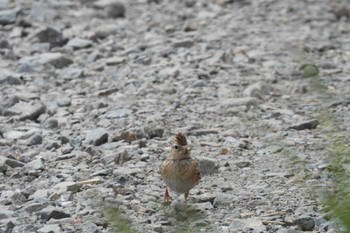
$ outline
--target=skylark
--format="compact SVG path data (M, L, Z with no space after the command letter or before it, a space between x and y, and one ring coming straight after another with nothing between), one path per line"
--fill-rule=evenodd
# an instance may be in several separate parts
M178 193L184 194L184 198L185 208L187 208L187 199L190 191L194 186L198 184L201 177L200 173L199 164L195 160L190 157L190 149L188 146L186 138L184 134L178 133L172 141L172 146L171 151L168 157L162 164L160 168L160 173L166 185L164 196L164 202L168 203L171 202L171 198L169 194L168 188Z

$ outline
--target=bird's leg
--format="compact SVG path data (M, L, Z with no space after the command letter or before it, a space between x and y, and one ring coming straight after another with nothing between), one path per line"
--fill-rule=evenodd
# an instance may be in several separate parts
M165 189L164 198L164 202L166 203L170 203L171 202L171 198L168 191L168 190L167 186Z
M188 192L184 194L184 206L186 212L187 210L187 201L189 194L189 192Z

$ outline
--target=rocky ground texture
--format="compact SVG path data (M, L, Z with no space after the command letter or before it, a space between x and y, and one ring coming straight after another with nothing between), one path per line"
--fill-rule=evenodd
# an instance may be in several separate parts
M311 0L214 0L204 1L138 0L119 2L108 0L15 0L0 0L0 7L0 206L0 232L13 233L41 232L254 232L268 232L289 233L305 231L320 232L339 232L339 226L322 209L322 188L327 189L332 183L332 177L327 171L327 137L322 130L322 122L316 116L320 108L329 109L340 129L339 134L346 134L349 120L349 31L349 3L345 1ZM157 170L169 150L171 136L178 132L185 132L193 148L192 155L200 162L203 179L190 193L188 214L184 215L181 204L182 198L171 192L174 200L170 207L162 204L163 185ZM325 90L319 91L307 72L314 67L309 64L317 64Z

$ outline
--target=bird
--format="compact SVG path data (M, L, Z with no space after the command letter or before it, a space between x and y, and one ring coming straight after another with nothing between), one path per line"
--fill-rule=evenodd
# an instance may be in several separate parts
M177 133L172 140L172 145L170 153L160 166L160 173L163 180L166 186L164 196L164 203L171 203L171 198L169 194L168 188L173 191L177 193L184 194L184 199L185 209L187 209L187 200L189 195L189 191L198 184L201 178L200 168L198 162L190 157L190 148L187 142L186 136L182 133Z

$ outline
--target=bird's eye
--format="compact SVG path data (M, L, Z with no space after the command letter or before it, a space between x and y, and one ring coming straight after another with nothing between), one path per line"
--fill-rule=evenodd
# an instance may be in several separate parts
M179 148L179 146L178 145L174 145L174 147L177 151Z

